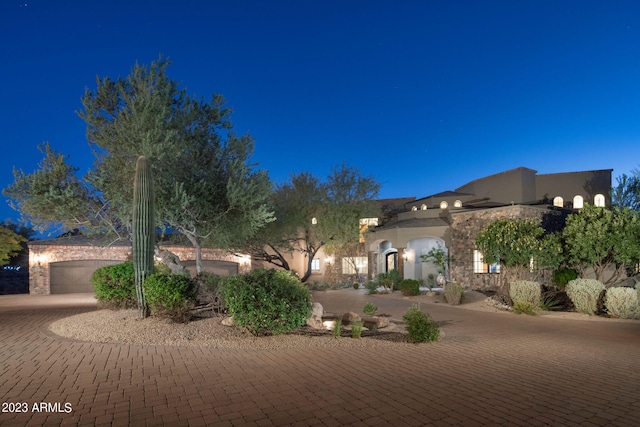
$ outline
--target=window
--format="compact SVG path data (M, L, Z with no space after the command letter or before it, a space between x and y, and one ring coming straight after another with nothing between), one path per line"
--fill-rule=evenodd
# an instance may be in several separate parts
M440 209L444 210L448 208L448 202L446 201L442 201L440 204Z
M311 267L311 271L319 271L320 269L320 260L315 258L312 260Z
M605 199L604 195L600 194L596 194L594 198L594 205L598 207L604 207L605 205Z
M462 203L461 200L455 200L454 205L455 208L460 208L462 207Z
M576 195L573 199L573 208L576 209L582 209L584 206L584 201L582 196L580 195Z
M343 257L342 260L342 274L368 274L368 262L367 257Z
M473 273L500 273L500 264L496 263L489 265L484 262L482 253L477 250L474 250L473 255Z
M426 204L422 204L420 209L423 210L427 210L427 206Z
M415 206L416 205L412 206L411 210L413 211L417 211L417 207Z
M553 199L553 205L557 207L562 207L564 206L564 202L562 197L558 196Z

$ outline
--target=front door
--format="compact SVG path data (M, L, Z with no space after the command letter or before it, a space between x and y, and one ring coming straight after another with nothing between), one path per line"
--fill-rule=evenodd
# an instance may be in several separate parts
M393 253L388 253L386 256L386 272L388 272L392 270L397 269L397 252L391 252Z

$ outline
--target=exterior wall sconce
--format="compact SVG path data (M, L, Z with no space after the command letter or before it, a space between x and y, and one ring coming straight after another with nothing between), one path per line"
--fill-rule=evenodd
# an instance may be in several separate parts
M317 223L317 218L315 217L314 216L311 220L312 225L316 225Z
M325 258L325 263L329 265L333 262L333 257L329 256Z
M406 249L403 249L402 254L403 261L407 262L406 261L408 260L408 254Z

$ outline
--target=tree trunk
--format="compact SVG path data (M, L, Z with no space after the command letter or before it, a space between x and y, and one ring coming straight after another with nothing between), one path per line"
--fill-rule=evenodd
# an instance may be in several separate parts
M183 230L183 234L188 238L195 250L196 264L196 273L197 275L201 274L203 270L202 265L202 256L201 245L200 241L198 237L192 233L187 232Z

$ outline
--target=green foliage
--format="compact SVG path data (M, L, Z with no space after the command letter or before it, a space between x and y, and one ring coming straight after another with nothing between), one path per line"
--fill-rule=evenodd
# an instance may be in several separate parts
M369 315L373 316L377 312L378 308L375 304L371 303L366 303L363 309L363 313Z
M420 294L420 281L412 279L406 279L400 282L399 288L404 296L415 296Z
M605 286L600 281L591 279L577 279L569 281L566 287L566 292L578 312L592 315L595 314L598 308L598 304L605 290Z
M640 214L630 209L611 209L586 205L579 213L570 215L567 219L562 235L565 245L566 260L569 265L575 266L584 274L584 270L589 267L593 268L597 279L607 284L616 282L625 271L625 266L635 266L640 260ZM615 272L605 281L605 273L608 269Z
M375 281L368 281L365 285L369 295L372 295L377 293L378 283Z
M353 289L357 289L355 290L359 289L359 283L355 282L352 285Z
M300 327L305 324L311 313L310 295L308 289L300 283L298 279L288 272L269 269L264 269L253 271L245 275L232 276L224 281L224 298L229 312L239 326L245 326L253 335L280 334Z
M535 315L538 308L538 306L526 301L514 301L513 309L516 314L522 314Z
M464 288L460 285L454 282L445 284L444 289L444 295L445 299L449 304L453 305L457 305L461 304L464 298Z
M27 239L11 230L3 226L0 226L0 266L8 264L11 258L19 253L22 249L22 243L26 243Z
M436 267L439 274L445 275L447 267L449 263L450 259L449 255L438 243L438 247L431 249L427 254L419 256L423 262L429 262L433 263Z
M436 322L432 320L428 313L422 312L418 305L414 305L403 315L403 319L406 323L405 327L411 340L416 343L430 342L439 340L440 330Z
M364 322L362 321L356 321L351 324L351 328L352 338L356 338L357 339L361 338L363 327Z
M632 288L622 287L607 288L604 300L604 305L607 311L611 316L624 319L631 319L636 317L640 310L637 290Z
M511 283L509 290L509 295L513 302L515 308L515 303L520 302L528 303L530 305L534 307L538 307L541 299L541 286L539 283L531 281L518 280Z
M380 186L375 178L362 174L358 169L344 164L336 168L323 180L307 172L292 175L289 181L277 186L272 196L271 201L277 219L266 226L246 246L254 258L265 261L286 269L290 269L284 254L295 251L306 254L308 262L300 281L306 282L311 275L311 263L320 249L326 246L327 253L340 254L349 253L353 255L354 251L346 251L345 248L355 248L360 240L359 219L379 217L379 208L375 202Z
M539 309L546 311L554 311L561 310L563 307L561 303L556 296L550 293L542 295L540 302Z
M378 274L375 280L378 287L383 287L386 292L392 292L396 289L398 289L400 284L403 279L399 271L395 269L393 269L387 272L383 272Z
M144 292L148 306L152 315L162 317L167 317L178 322L188 322L190 319L190 311L193 307L195 302L194 283L190 278L179 274L169 274L155 273L146 278L144 282Z
M96 270L91 277L91 282L94 288L96 299L103 305L112 309L127 309L137 307L135 287L135 275L132 261L124 263L103 267Z
M332 331L334 338L339 338L341 335L341 330L342 320L341 318L337 318L334 323L333 329Z
M564 290L569 281L573 280L578 278L578 274L575 269L567 268L560 268L554 271L554 276L553 281L554 285L558 287L559 289Z
M631 176L623 174L617 178L617 185L612 190L612 205L617 208L621 209L628 208L636 211L640 211L640 169L634 169Z
M483 255L485 263L491 264L499 262L507 267L528 271L532 258L538 267L553 267L558 265L561 260L560 256L561 250L559 239L556 235L544 235L544 229L540 226L539 221L532 219L501 219L493 222L486 226L478 235L475 242L478 249Z

